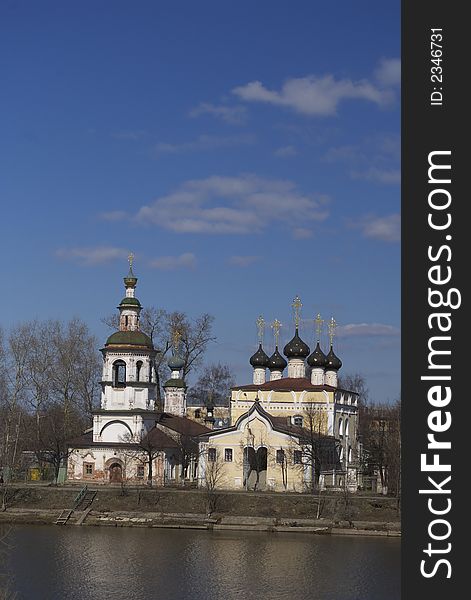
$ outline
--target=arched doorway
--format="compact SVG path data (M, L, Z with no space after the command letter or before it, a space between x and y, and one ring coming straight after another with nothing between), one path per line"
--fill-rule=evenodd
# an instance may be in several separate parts
M267 448L263 446L259 447L256 451L252 446L246 446L244 449L244 458L243 462L244 476L244 487L248 490L266 490L267 474Z
M110 483L122 483L123 479L122 475L122 466L121 464L117 462L113 462L109 467L109 479Z

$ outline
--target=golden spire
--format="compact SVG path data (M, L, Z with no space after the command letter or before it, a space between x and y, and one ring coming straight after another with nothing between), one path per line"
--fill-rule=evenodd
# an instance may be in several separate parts
M314 321L315 325L316 334L317 338L317 342L320 342L322 329L323 327L324 321L321 317L320 313L318 313Z
M178 348L180 339L182 336L180 329L174 328L172 334L172 342L175 354L176 353L178 353Z
M131 252L128 257L128 259L130 270L132 270L133 262L134 258L134 254Z
M300 320L300 311L303 305L298 295L294 298L292 305L292 306L294 310L295 319L295 323L296 329L298 329Z
M257 318L256 322L258 333L258 337L260 345L261 344L263 344L263 337L264 333L265 321L262 315L261 315Z
M335 320L333 316L332 316L328 324L329 337L330 341L330 345L333 346L333 339L334 339L337 326L337 322Z
M281 322L277 319L275 319L271 325L271 327L273 330L275 341L275 347L279 346L278 345L279 337L280 330L282 326Z

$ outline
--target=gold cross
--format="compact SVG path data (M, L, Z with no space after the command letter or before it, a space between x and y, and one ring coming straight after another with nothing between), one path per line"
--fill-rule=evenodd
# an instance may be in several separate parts
M296 328L298 328L300 319L300 310L303 306L299 296L296 296L293 301L292 307L293 307L295 315L295 322Z
M257 318L256 322L258 333L259 343L262 344L263 342L263 336L265 324L265 321L262 315L261 315Z
M320 339L323 325L324 321L321 317L320 313L318 313L314 322L315 322L315 326L317 338L317 341L320 342Z
M128 257L129 264L131 271L132 269L132 267L134 258L134 254L131 252Z
M333 338L335 337L335 333L337 326L337 324L333 316L332 316L328 324L329 336L330 341L330 345L333 346Z
M275 341L275 346L278 346L279 335L281 326L282 326L281 322L277 319L275 319L271 325L272 330L273 329Z
M178 345L182 334L180 333L182 332L177 329L174 329L172 335L173 340L173 345L175 352L178 352Z

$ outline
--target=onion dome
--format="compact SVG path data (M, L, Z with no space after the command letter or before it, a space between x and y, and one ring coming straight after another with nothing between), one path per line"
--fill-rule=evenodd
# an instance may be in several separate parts
M129 271L127 275L127 276L123 278L124 283L126 288L135 288L137 284L137 277L134 275L131 264L130 265Z
M274 353L270 356L269 360L268 367L271 371L276 370L283 371L287 366L287 362L284 358L279 352L276 345Z
M337 371L341 368L342 364L341 360L336 356L333 350L333 349L332 345L328 354L326 358L326 370L333 370Z
M262 348L260 343L258 350L250 357L249 362L253 368L264 368L268 367L269 358Z
M316 347L317 348L308 356L307 361L308 365L314 368L324 368L327 362L327 358L321 349L318 341Z
M165 388L182 388L186 389L188 387L187 386L183 379L179 378L172 378L168 380L163 384L164 389Z
M291 341L286 344L283 351L287 358L305 358L309 355L310 351L309 347L299 336L298 332L298 328L296 328L295 334Z
M154 350L152 340L147 335L140 331L134 330L135 331L128 330L130 331L119 331L112 334L107 340L105 344L106 347L115 345L124 346L137 346L144 347L151 350Z
M178 370L182 369L185 365L185 361L177 355L173 355L168 361L168 367L172 370Z

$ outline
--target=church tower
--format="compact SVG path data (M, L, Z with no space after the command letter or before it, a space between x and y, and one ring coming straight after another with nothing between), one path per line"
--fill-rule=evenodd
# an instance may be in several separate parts
M324 385L325 381L325 368L327 363L327 359L320 347L320 339L322 327L324 322L319 313L315 319L317 344L311 355L307 358L307 362L311 370L311 383L314 385Z
M141 310L141 304L135 296L135 289L138 281L132 270L132 258L131 254L129 272L124 278L125 296L118 306L119 314L119 330L111 335L107 340L104 347L101 351L103 355L103 366L101 408L105 410L131 410L135 409L148 410L156 409L155 403L156 395L156 381L154 365L154 360L156 353L152 341L147 335L140 331L139 319Z
M326 357L325 376L325 384L336 388L338 385L338 370L342 367L342 363L340 359L336 356L333 350L333 339L335 335L337 324L333 316L328 325L329 330L330 346L330 350Z
M168 361L168 366L171 371L170 378L163 384L164 392L164 412L181 416L186 416L187 411L186 404L186 396L187 386L182 376L182 371L185 365L185 361L179 356L178 346L179 346L180 333L175 331L173 337L173 352L172 356Z

